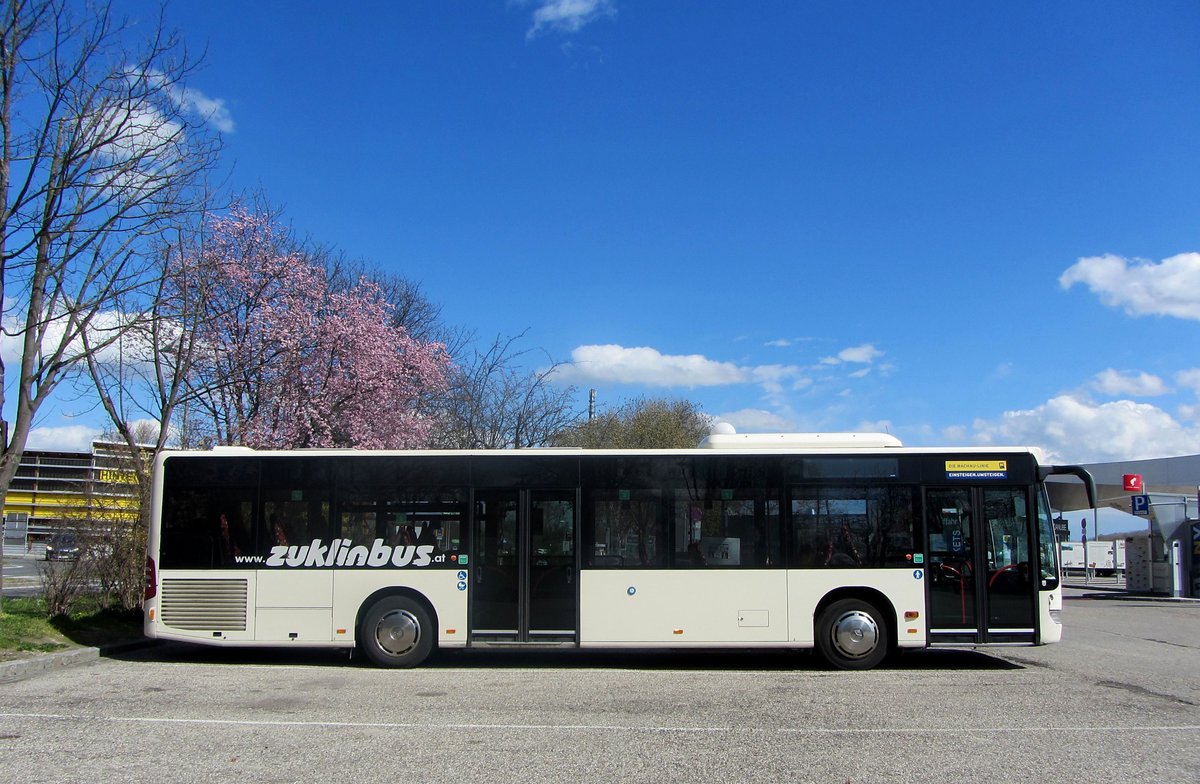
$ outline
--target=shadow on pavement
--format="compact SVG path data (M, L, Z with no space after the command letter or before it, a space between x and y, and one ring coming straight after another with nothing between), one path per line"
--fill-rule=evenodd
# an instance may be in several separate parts
M424 665L424 669L521 669L526 668L577 669L617 669L655 671L743 671L836 673L811 651L799 650L752 651L649 649L486 649L439 651ZM263 666L291 666L373 668L372 664L359 654L342 649L260 648L222 648L174 642L152 642L144 646L104 653L105 658L131 662ZM980 651L967 649L908 650L893 658L877 669L881 671L942 671L965 670L988 671L1023 669L1022 665Z

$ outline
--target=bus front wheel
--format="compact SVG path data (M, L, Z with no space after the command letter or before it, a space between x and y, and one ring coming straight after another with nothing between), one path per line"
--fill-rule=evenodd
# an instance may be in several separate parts
M380 599L370 606L363 618L360 630L359 644L366 656L375 664L383 667L406 668L417 666L427 658L433 647L434 628L428 612L422 604L413 599L403 596L388 596Z
M860 599L848 598L834 601L820 613L817 619L815 633L817 648L829 664L840 669L863 670L873 668L883 661L890 648L888 626L879 610L871 603Z

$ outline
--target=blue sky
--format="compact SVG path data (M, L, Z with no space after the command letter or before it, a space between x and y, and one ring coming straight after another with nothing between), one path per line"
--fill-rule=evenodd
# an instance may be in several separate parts
M207 63L191 82L223 132L230 188L261 188L300 232L419 282L449 322L489 336L527 332L525 344L569 363L559 376L610 407L636 395L687 397L742 430L888 430L909 445L1015 443L1044 446L1056 460L1086 462L1200 453L1200 178L1200 5L1193 3L690 3L619 0L329 3L209 1L168 6L166 19ZM49 413L39 422L41 446L81 436L94 422ZM158 3L114 0L117 11L151 22Z

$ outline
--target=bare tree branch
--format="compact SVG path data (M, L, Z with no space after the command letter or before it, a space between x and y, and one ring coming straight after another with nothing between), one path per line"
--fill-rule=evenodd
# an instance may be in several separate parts
M64 0L0 0L0 293L3 335L21 341L21 361L15 379L0 358L0 410L8 389L16 390L15 419L4 434L0 464L0 501L6 495L38 410L62 382L81 373L91 359L119 345L126 334L144 327L145 304L155 296L160 269L147 249L167 231L200 209L204 173L214 165L221 141L183 98L183 84L195 66L176 37L159 24L141 46L129 48L130 28L114 19L107 2L81 8Z
M579 421L580 415L573 407L574 387L557 387L552 381L553 371L562 364L547 357L545 368L528 372L520 362L532 352L516 348L523 335L508 337L499 336L483 351L476 350L468 361L460 360L453 373L441 430L433 445L439 448L473 449L524 448L545 445L559 432Z

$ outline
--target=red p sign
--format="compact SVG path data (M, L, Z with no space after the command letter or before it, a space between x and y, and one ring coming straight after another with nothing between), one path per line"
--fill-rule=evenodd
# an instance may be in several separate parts
M1124 490L1130 492L1136 492L1140 493L1143 489L1143 485L1142 476L1137 474L1126 474L1123 476L1124 484Z

